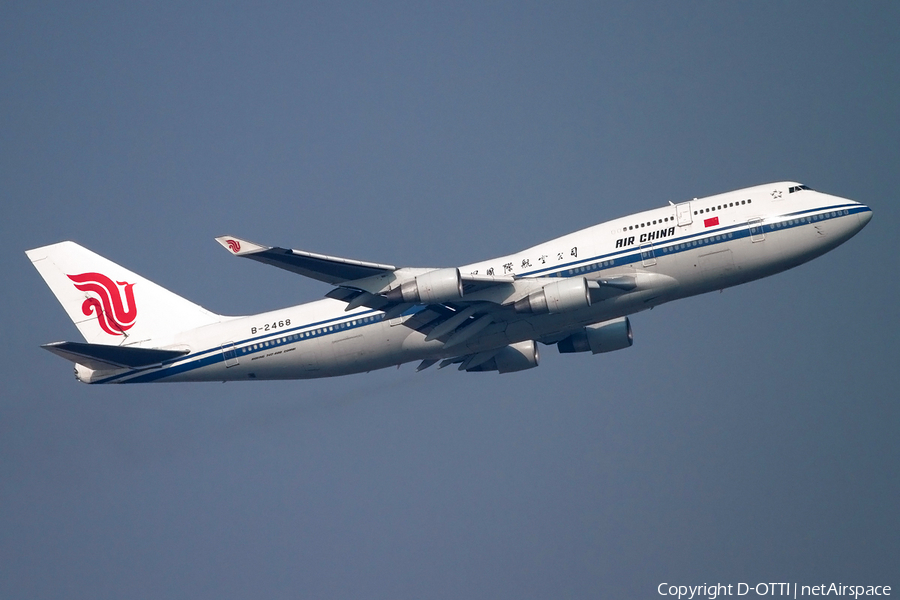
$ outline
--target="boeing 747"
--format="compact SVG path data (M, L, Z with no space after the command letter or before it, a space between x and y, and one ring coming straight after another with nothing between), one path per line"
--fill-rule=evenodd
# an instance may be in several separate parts
M86 341L44 344L45 349L75 363L75 378L86 383L116 383L301 379L348 375L421 360L416 370L454 365L461 371L515 372L538 366L540 345L555 345L561 353L581 352L604 353L632 346L632 331L628 315L675 300L741 284L789 269L830 251L858 233L872 218L872 209L858 202L822 193L796 182L778 182L669 205L599 224L505 256L459 267L411 268L333 257L299 250L266 246L228 235L215 238L231 254L281 268L332 285L325 299L256 315L235 317L215 314L68 240L25 252Z

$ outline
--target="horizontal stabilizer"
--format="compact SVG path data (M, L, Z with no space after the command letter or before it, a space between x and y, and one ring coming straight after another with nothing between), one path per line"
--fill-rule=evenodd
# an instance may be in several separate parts
M180 357L188 353L188 350L164 350L144 348L73 342L56 342L40 346L63 358L95 370L104 370L126 368L135 368L158 365L166 361Z
M277 247L262 246L231 236L220 236L215 239L235 255L248 258L331 284L337 284L389 273L396 270L395 266L348 259Z

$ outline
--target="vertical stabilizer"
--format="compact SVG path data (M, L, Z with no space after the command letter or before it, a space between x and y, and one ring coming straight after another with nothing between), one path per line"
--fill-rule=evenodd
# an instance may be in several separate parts
M26 251L28 257L62 305L87 342L114 345L134 344L160 338L168 338L176 333L220 321L219 316L191 302L71 241L67 241Z

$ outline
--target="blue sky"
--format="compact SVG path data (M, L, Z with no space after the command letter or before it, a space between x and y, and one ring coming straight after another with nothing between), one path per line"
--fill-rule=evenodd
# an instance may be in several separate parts
M0 595L6 598L315 597L342 598L655 597L658 583L835 582L896 585L898 545L898 262L896 249L900 84L896 2L776 4L433 3L131 4L8 4L0 8L0 232L4 241L0 432ZM226 233L265 243L399 265L450 266L501 255L604 220L676 201L787 178L871 205L875 218L860 235L822 258L778 276L635 315L633 348L603 356L561 355L545 347L540 368L504 376L402 368L321 381L91 387L74 382L70 366L38 345L79 336L22 251L66 239L74 240L218 313L247 314L321 298L329 287L263 265L232 259L212 238Z

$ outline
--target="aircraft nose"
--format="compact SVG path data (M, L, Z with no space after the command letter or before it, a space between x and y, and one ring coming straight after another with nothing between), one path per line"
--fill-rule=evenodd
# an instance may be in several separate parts
M864 227L872 219L873 213L871 209L867 206L864 206L864 210L858 213L858 217L859 221L860 229Z

